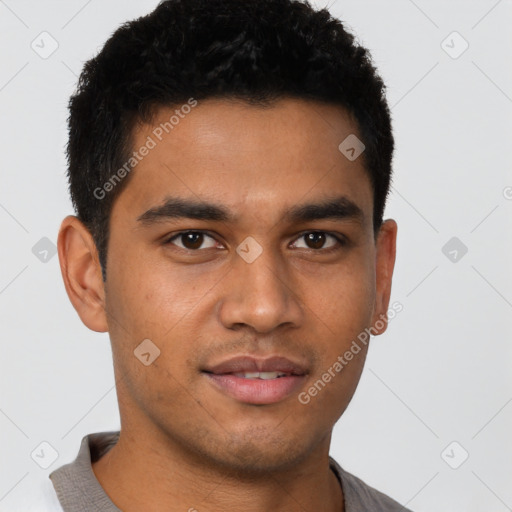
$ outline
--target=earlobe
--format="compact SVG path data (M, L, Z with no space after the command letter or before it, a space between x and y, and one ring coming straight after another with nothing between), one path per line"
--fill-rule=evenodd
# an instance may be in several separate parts
M394 268L396 253L397 223L393 220L389 219L384 221L379 231L376 246L376 295L375 308L372 323L376 334L381 334L386 331L388 319L387 315L390 299L393 272Z
M61 271L66 291L70 300L82 321L89 329L99 332L108 332L108 327L105 310L105 297L104 286L96 246L90 233L84 224L75 216L67 216L61 224L58 237L58 252Z

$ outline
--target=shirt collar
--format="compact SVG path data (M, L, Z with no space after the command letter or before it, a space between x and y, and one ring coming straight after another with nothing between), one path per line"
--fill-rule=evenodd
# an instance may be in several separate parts
M98 481L92 469L92 464L98 460L113 446L118 442L120 431L110 431L91 434L83 437L79 451L75 460L55 470L49 475L64 512L89 512L98 510L104 512L123 512L114 505ZM336 476L345 495L345 491L342 481L343 470L333 458L329 457L330 467Z

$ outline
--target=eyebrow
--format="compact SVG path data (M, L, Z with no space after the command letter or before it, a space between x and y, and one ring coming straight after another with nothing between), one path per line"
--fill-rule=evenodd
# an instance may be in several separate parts
M136 219L144 226L149 226L172 219L184 218L207 221L232 222L236 221L236 216L223 206L213 203L175 197L167 197L163 204L149 209ZM363 210L354 202L345 196L330 197L319 202L309 203L293 206L284 212L282 220L291 223L297 223L318 220L353 220L362 223L364 219Z

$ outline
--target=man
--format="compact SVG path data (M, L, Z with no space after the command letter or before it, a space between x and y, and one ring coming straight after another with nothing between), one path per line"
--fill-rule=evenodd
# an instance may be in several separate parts
M87 328L110 335L121 421L121 432L102 432L84 437L77 460L52 472L46 510L83 511L321 511L403 511L407 509L344 470L329 454L332 430L353 396L364 365L370 334L385 332L394 264L397 223L383 219L394 145L384 87L366 50L325 10L315 11L308 3L291 0L167 0L149 15L120 27L95 58L86 63L70 105L68 157L70 192L77 215L64 218L58 237L59 256L66 292Z

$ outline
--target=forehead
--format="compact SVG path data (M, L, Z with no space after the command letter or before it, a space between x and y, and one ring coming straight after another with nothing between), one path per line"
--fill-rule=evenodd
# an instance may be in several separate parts
M323 197L345 195L365 210L372 209L372 192L369 178L362 157L351 161L340 151L339 146L348 136L360 138L356 123L342 107L304 100L288 99L279 100L269 107L253 106L241 101L209 99L184 108L184 106L162 107L156 111L151 123L137 125L133 133L133 150L139 153L139 161L133 169L131 178L118 200L139 214L160 203L168 196L212 201L226 205L228 209L241 211L251 209L260 216L267 210L279 215L278 211L296 204Z

